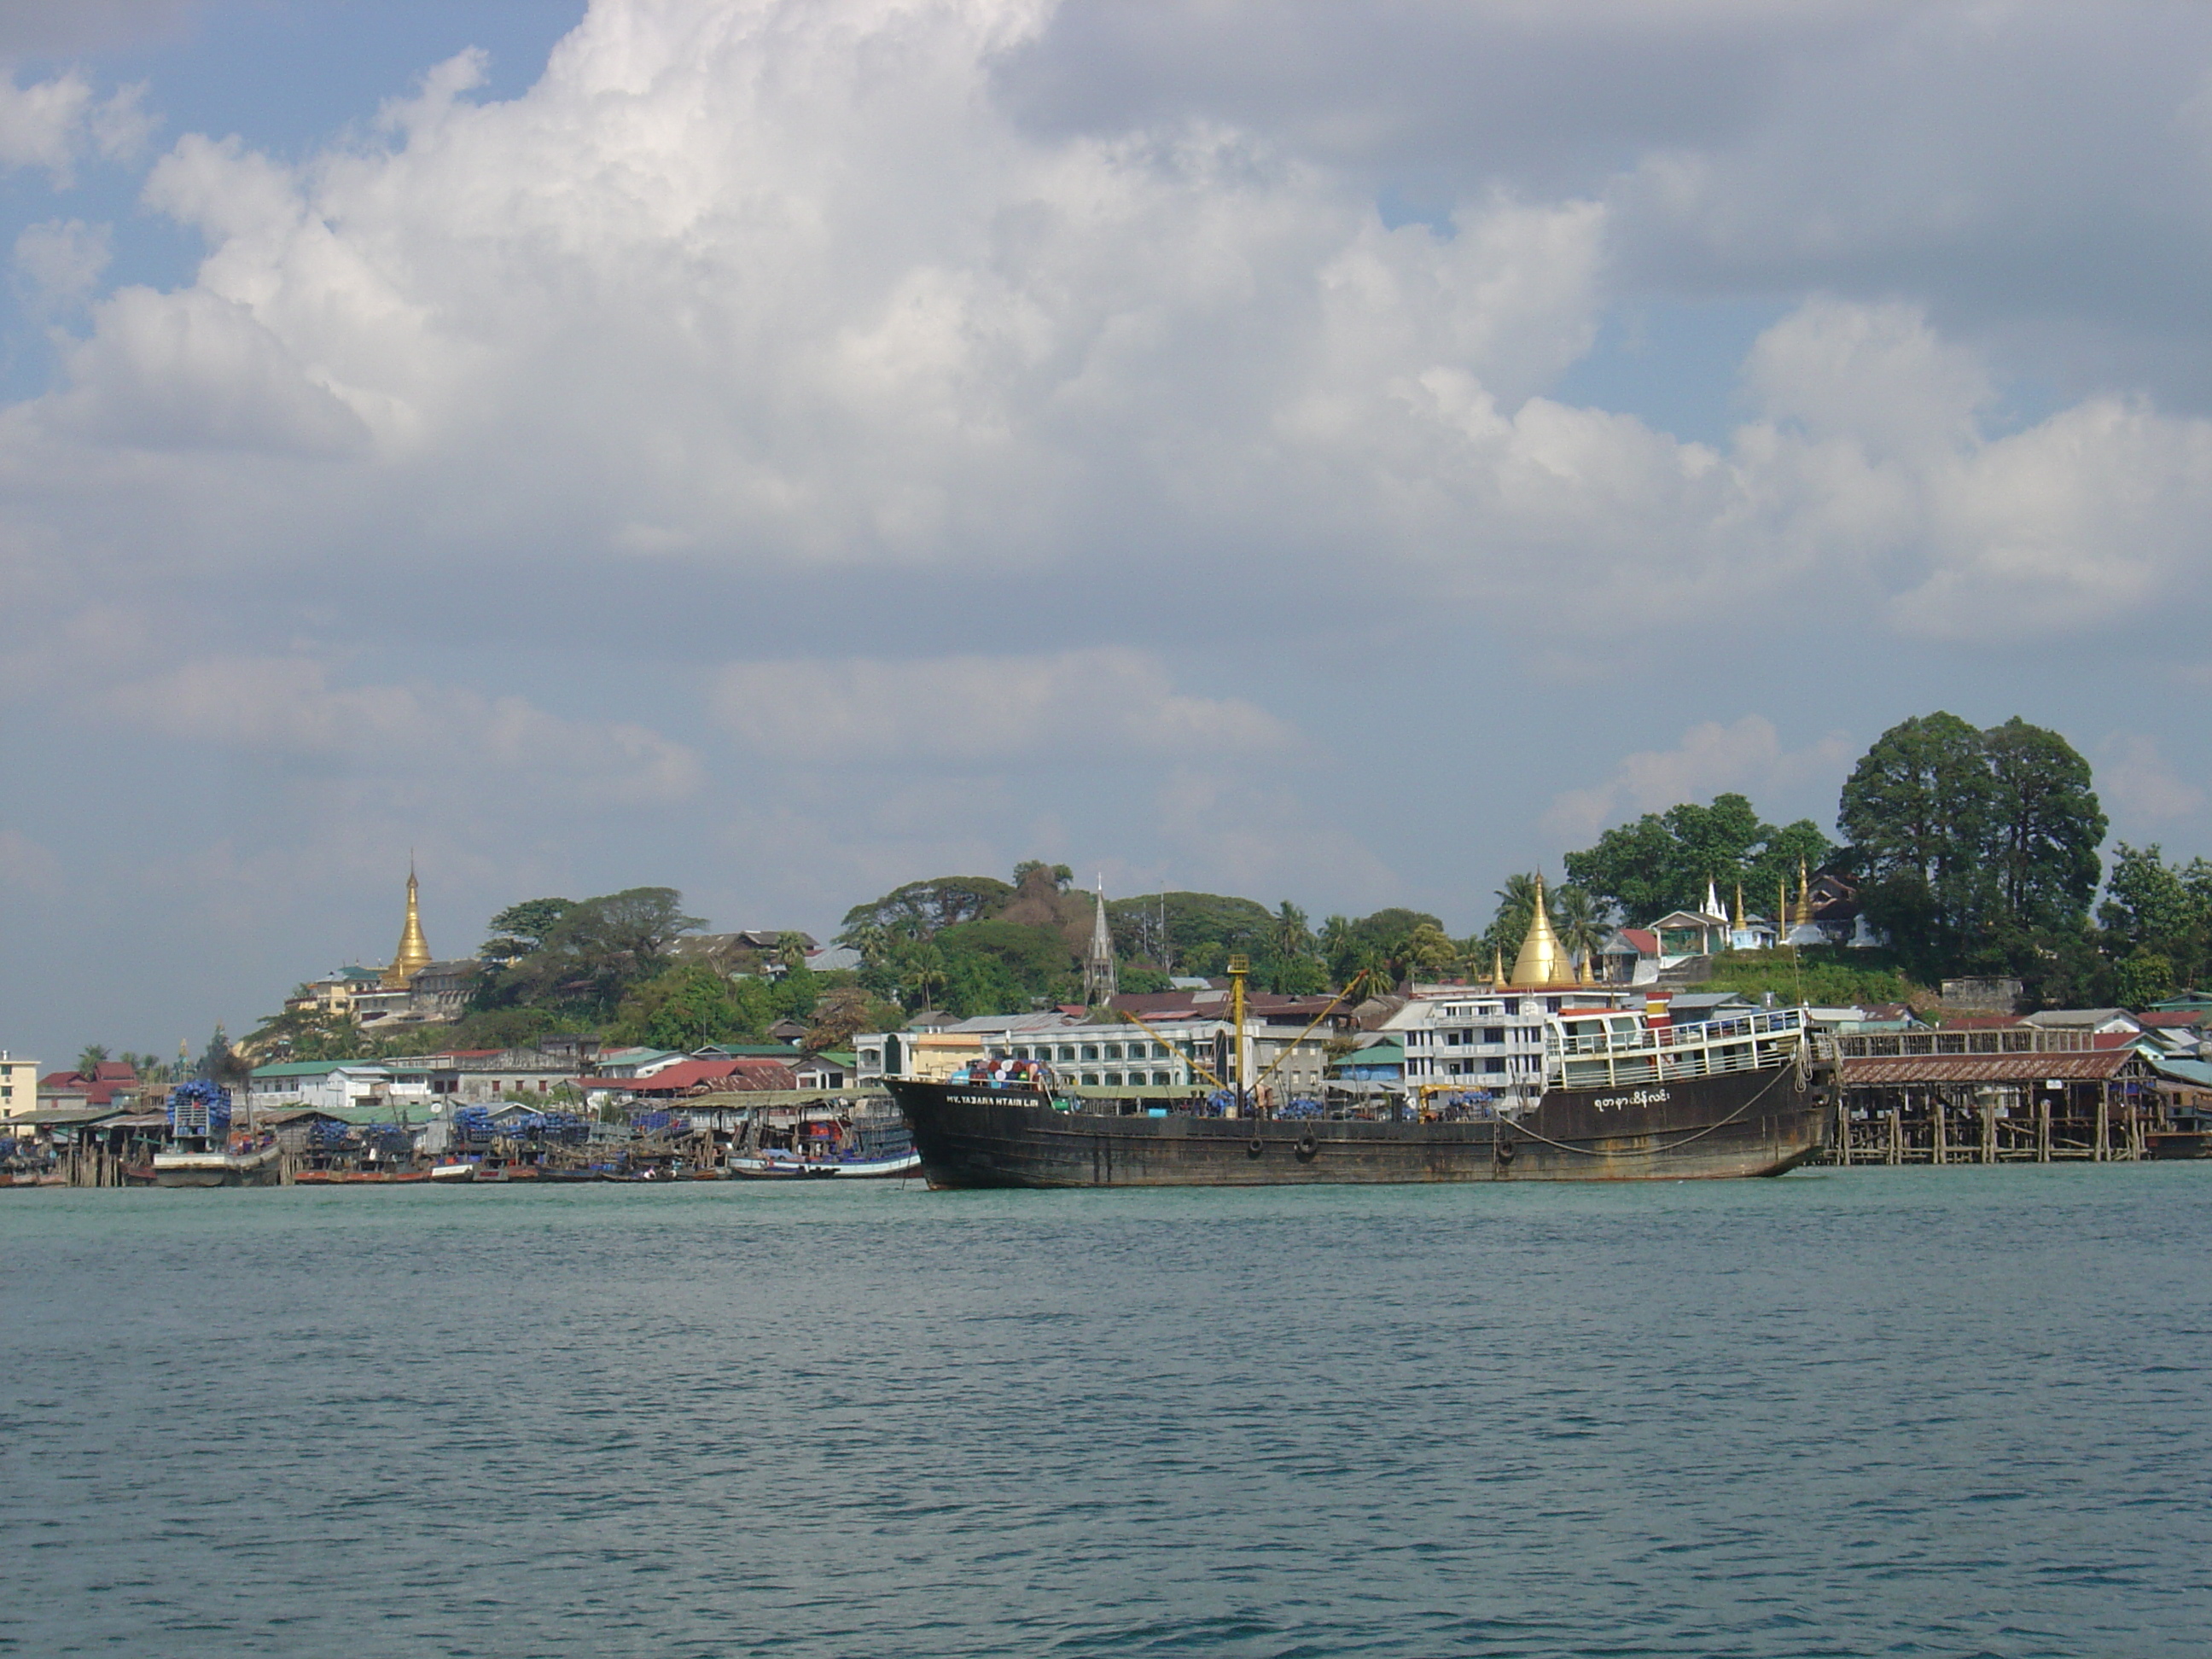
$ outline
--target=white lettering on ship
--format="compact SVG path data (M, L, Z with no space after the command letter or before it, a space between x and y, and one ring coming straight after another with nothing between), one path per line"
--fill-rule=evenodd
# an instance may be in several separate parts
M1597 1109L1603 1110L1619 1108L1652 1106L1666 1103L1670 1097L1670 1092L1664 1089L1638 1090L1632 1094L1595 1098L1591 1103Z

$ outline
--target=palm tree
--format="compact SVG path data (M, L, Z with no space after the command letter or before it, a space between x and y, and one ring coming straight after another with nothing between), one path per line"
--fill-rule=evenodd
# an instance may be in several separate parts
M1411 930L1392 951L1391 968L1395 977L1412 979L1425 972L1434 974L1449 968L1458 957L1458 949L1439 926L1424 921Z
M1268 953L1279 962L1287 963L1308 957L1314 953L1315 943L1305 911L1285 899L1271 921L1267 937Z
M901 986L917 993L919 1010L931 1007L931 987L943 988L946 982L946 963L942 950L933 944L923 943L908 948L902 961Z
M787 931L779 934L775 949L775 959L786 971L805 965L807 954L806 942L804 936L796 932Z
M1535 903L1536 876L1527 872L1517 872L1509 876L1504 886L1494 893L1498 902L1492 923L1492 936L1505 942L1504 951L1510 957L1527 933L1533 921Z
M104 1045L89 1044L82 1050L76 1063L76 1072L88 1080L95 1075L100 1066L110 1060L110 1052Z
M1547 896L1555 933L1570 956L1588 964L1595 971L1595 956L1610 931L1606 907L1585 889L1564 885Z

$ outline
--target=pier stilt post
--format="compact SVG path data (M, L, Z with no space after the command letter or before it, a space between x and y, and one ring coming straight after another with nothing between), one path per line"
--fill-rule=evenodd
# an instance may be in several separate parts
M2108 1159L2108 1142L2110 1128L2110 1085L2100 1085L2095 1121L2095 1136L2093 1160L2099 1163Z
M1888 1115L1888 1141L1887 1162L1894 1166L1903 1162L1903 1095L1901 1091L1891 1099Z
M1940 1166L1948 1163L1948 1140L1944 1092L1939 1088L1931 1088L1927 1092L1931 1128L1931 1163Z
M2049 1164L2051 1158L2051 1103L2047 1095L2039 1089L2035 1091L2035 1104L2037 1143L2036 1161L2040 1164Z

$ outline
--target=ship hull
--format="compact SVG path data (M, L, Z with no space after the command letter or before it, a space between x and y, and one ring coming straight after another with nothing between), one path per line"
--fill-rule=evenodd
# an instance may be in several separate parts
M1233 1119L1177 1114L1159 1117L1060 1111L1037 1090L886 1079L885 1086L911 1126L927 1181L937 1188L1196 1186L1735 1178L1779 1175L1803 1162L1824 1146L1830 1114L1819 1077L1788 1064L1760 1070L1692 1078L1627 1091L1553 1091L1518 1119L1419 1121Z

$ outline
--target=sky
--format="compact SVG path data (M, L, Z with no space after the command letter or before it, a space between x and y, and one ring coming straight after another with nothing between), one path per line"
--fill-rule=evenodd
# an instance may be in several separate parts
M1931 710L2054 726L2092 761L2115 839L2212 854L2208 545L2212 503L2212 9L2196 3L1704 0L9 0L0 36L0 1045L59 1064L87 1042L158 1051L251 1026L302 979L392 952L410 855L434 952L465 955L514 900L672 884L715 927L835 930L846 908L909 879L1064 861L1112 894L1200 888L1348 915L1405 903L1474 931L1509 871L1547 866L1626 817L1729 790L1828 828L1850 764L1885 727Z

